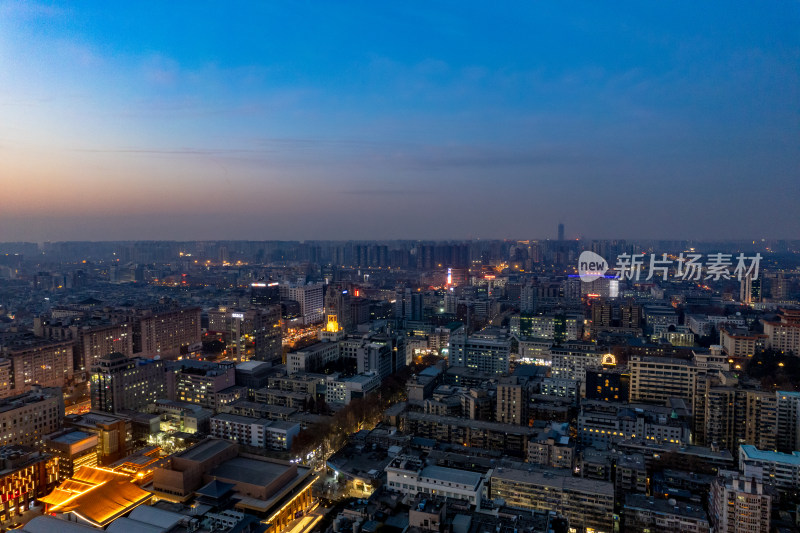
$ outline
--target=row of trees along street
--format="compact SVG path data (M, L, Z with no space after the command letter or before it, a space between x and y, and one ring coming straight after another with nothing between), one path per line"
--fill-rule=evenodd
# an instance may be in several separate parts
M301 431L292 441L292 452L295 456L303 457L310 452L321 448L323 460L346 443L348 436L363 429L372 429L381 421L383 412L392 405L406 399L406 382L414 375L435 363L439 358L428 356L417 361L386 378L379 389L359 399L355 399L324 422L312 425Z

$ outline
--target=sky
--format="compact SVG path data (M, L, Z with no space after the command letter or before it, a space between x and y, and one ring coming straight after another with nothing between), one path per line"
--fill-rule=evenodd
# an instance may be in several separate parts
M567 238L755 239L800 237L800 2L356 2L21 2L0 0L0 241L114 240L555 238L558 222L565 224Z

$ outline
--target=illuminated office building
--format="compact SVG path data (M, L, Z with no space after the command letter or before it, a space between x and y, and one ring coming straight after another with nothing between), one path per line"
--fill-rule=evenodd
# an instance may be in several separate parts
M50 454L44 454L31 447L14 445L0 448L0 513L0 521L6 521L21 516L35 504L36 500L44 496L58 483L58 459Z
M164 398L166 394L164 361L138 358L129 358L119 353L112 353L99 359L91 369L91 377L90 384L93 409L114 413L124 409L137 411L143 410L160 398Z

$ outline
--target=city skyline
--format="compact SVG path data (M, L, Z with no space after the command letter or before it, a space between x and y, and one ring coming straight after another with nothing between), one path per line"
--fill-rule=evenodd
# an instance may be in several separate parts
M297 4L249 5L240 10L190 4L112 6L97 3L55 4L0 2L0 167L4 196L0 219L0 241L129 240L328 240L554 238L557 222L565 223L567 239L791 239L800 232L798 216L800 63L799 8L796 2L765 7L745 4L623 5L617 13L589 3L577 7L508 5L504 10L485 11L477 4L452 4L439 7Z

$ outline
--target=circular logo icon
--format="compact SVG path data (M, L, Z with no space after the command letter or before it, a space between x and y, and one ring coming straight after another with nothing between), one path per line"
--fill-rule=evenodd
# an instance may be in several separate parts
M578 271L580 279L585 282L590 282L600 278L608 271L608 264L602 256L590 251L583 251L579 258Z

